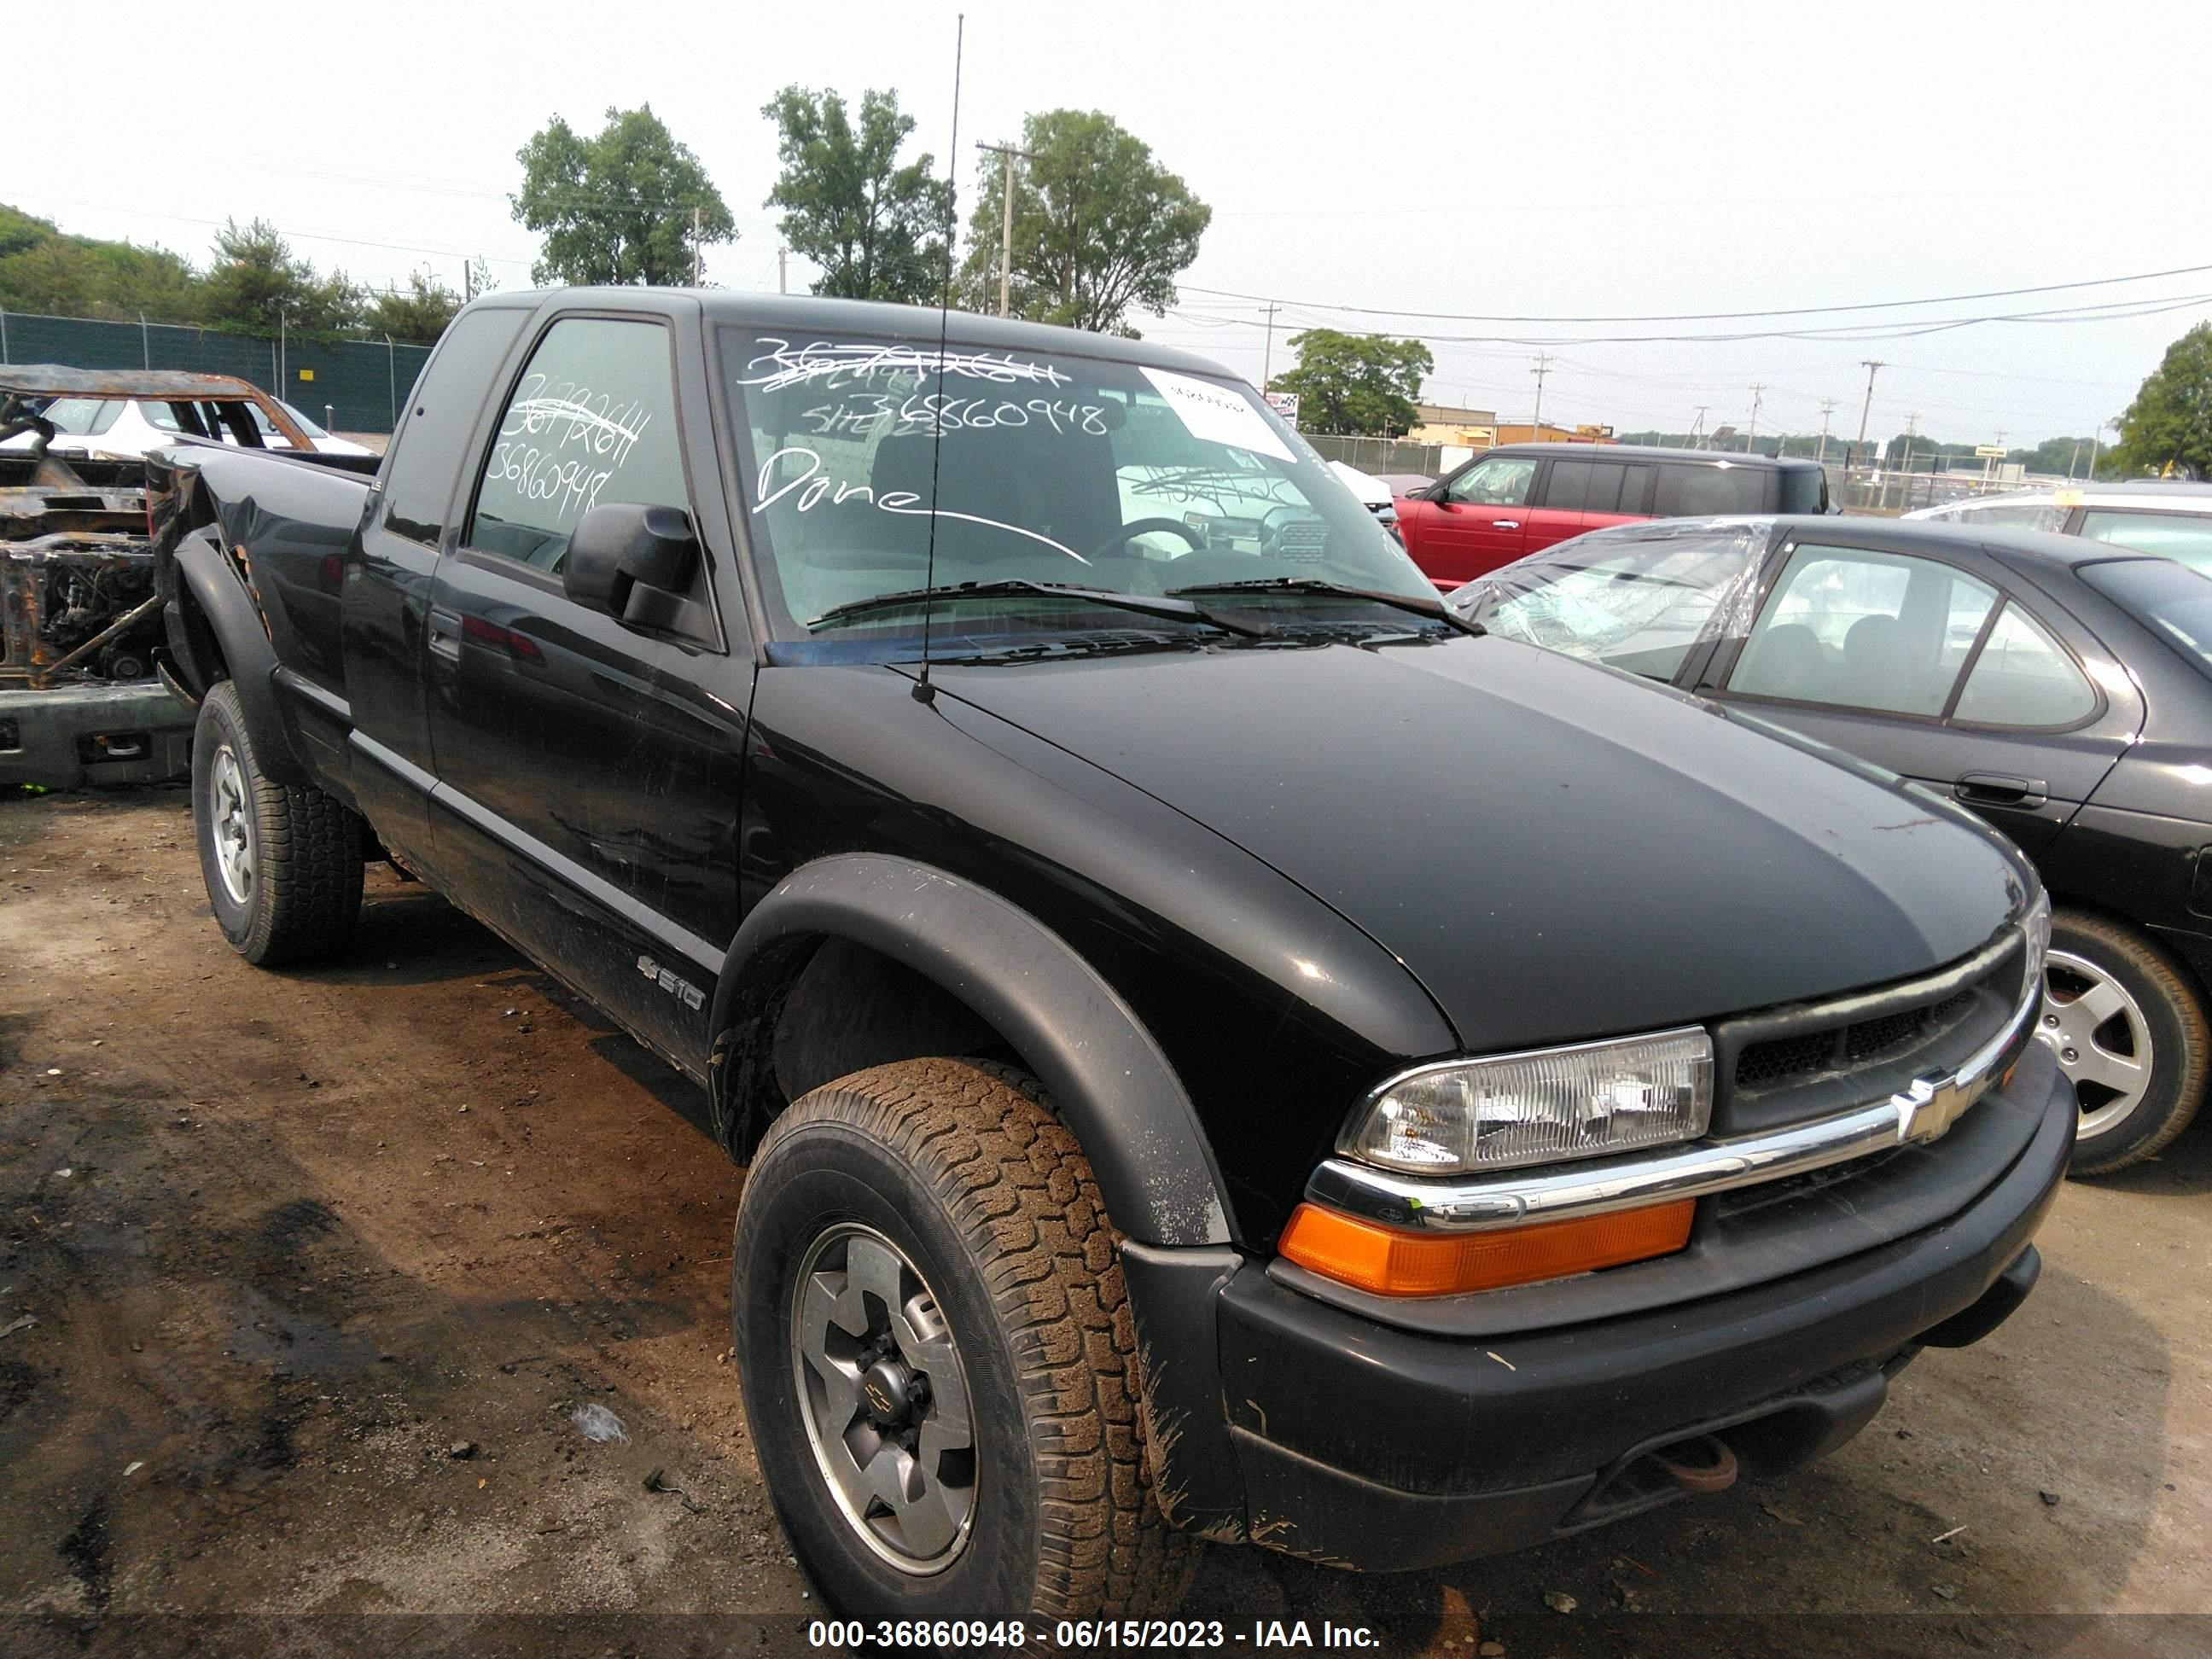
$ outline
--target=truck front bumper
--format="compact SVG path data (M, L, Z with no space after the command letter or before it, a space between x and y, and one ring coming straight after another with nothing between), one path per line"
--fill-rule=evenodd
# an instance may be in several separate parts
M2022 1302L2040 1269L2031 1240L2063 1177L2077 1115L2071 1088L2037 1044L2006 1091L2033 1123L2007 1168L1982 1170L1948 1219L1824 1264L1707 1298L1493 1338L1403 1328L1315 1297L1262 1262L1227 1251L1186 1252L1127 1246L1124 1266L1145 1350L1155 1440L1168 1443L1158 1486L1172 1517L1217 1537L1242 1536L1304 1558L1365 1570L1416 1569L1533 1545L1670 1501L1686 1491L1655 1454L1707 1436L1723 1443L1743 1475L1770 1477L1827 1453L1855 1434L1881 1407L1888 1381L1923 1346L1960 1346L1985 1336Z

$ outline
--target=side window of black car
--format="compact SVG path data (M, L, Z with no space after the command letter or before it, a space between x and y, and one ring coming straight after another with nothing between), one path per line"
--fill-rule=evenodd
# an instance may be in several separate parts
M2098 694L2079 666L2051 635L2015 603L2008 602L1989 634L1967 676L1952 718L1970 724L2033 727L2064 727L2087 719L2098 708Z
M652 320L570 317L556 322L540 341L507 401L487 457L465 539L471 549L514 559L549 573L557 572L578 520L593 506L622 503L690 508L675 413L669 333Z
M1661 465L1653 514L1658 517L1698 517L1757 513L1765 509L1765 481L1769 474L1762 469L1713 463L1668 463Z
M1933 561L1872 550L1806 544L1796 547L1756 621L1729 680L1729 690L1740 694L1923 716L1940 717L1999 597L1994 589L1960 571Z

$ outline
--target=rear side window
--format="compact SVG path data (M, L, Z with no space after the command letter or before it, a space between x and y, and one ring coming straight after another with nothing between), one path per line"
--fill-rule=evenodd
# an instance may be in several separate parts
M2172 513L2148 513L2102 509L2087 509L2078 533L2086 538L2160 556L2203 572L2212 573L2212 518Z
M2097 695L2085 676L2062 647L2016 604L2008 602L1969 672L1953 714L1955 720L1975 724L2060 728L2077 724L2096 712Z
M1657 517L1695 517L1754 514L1764 509L1765 470L1725 465L1684 462L1661 465L1653 513Z
M618 503L690 507L676 418L669 332L653 320L573 317L556 321L537 346L505 407L486 462L465 541L469 547L556 572L579 519L594 506Z
M1830 508L1826 470L1817 467L1784 467L1778 475L1779 488L1775 510L1785 514L1824 515Z
M384 482L384 528L391 534L434 547L442 538L447 505L485 392L529 313L519 309L489 308L463 313L445 332L410 398L410 407L394 436Z
M1553 510L1613 514L1625 510L1638 511L1636 507L1623 509L1620 505L1624 482L1631 470L1626 465L1616 462L1571 460L1553 462L1543 505Z

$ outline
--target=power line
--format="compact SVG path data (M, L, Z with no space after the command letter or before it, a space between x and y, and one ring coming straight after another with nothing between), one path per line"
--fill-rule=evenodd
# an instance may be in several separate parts
M1723 321L1916 307L2104 287L2212 271L2212 264L2199 264L2143 273L1989 291L1840 305L1716 313L1627 315L1528 315L1447 313L1300 301L1284 301L1294 306L1359 314L1408 317L1426 320L1560 325ZM1192 292L1258 301L1268 296L1182 284Z

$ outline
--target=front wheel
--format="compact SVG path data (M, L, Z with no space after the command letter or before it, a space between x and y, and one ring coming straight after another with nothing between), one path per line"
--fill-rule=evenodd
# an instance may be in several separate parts
M264 967L307 960L328 953L348 937L357 918L363 892L364 824L357 815L313 786L279 784L264 774L232 682L225 679L211 688L203 702L195 730L192 760L195 835L211 908L228 940L249 961Z
M2135 932L2087 913L2062 910L2055 917L2037 1031L2076 1090L2081 1115L2071 1167L2075 1174L2109 1174L2160 1152L2185 1128L2198 1108L2212 1065L2212 1032L2194 989L2165 953Z
M1188 1580L1191 1547L1170 1528L1153 1499L1146 1459L1135 1339L1114 1238L1086 1159L1031 1080L1011 1069L952 1060L921 1060L860 1072L805 1095L773 1124L748 1175L733 1248L733 1325L752 1440L785 1529L833 1609L858 1620L1136 1616L1173 1606Z

